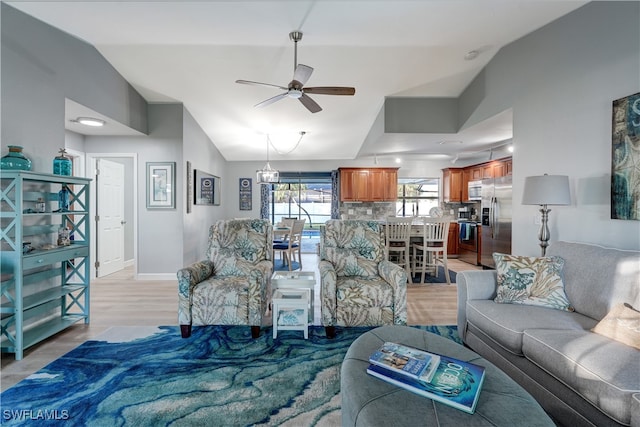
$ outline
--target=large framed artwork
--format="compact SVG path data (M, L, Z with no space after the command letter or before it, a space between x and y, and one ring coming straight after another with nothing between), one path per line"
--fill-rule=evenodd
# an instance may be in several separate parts
M146 165L147 197L146 204L147 209L175 209L175 162L147 162Z
M220 178L200 170L194 170L194 204L199 205L220 205Z
M611 219L640 220L640 92L635 94L613 101L611 184Z

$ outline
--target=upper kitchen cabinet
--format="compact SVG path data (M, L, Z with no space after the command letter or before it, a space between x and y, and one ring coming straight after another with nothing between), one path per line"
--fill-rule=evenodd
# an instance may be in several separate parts
M483 178L483 170L481 166L472 166L465 168L465 172L467 172L468 176L468 181L473 181L482 180Z
M512 158L510 157L485 163L481 165L482 173L482 179L503 177L504 176L512 175Z
M503 176L511 176L513 172L512 168L513 168L512 162L512 158L508 158L503 161L504 163L504 169L505 175Z
M340 201L353 202L392 201L397 200L397 172L398 168L339 168L340 176Z
M462 192L463 186L463 168L448 168L443 170L443 199L445 203L460 202L463 200L463 196Z

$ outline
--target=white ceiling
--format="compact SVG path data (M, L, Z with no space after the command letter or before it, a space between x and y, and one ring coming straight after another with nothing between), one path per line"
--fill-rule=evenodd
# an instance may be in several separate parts
M502 0L373 0L139 1L10 1L6 3L91 44L150 102L182 102L228 161L264 160L267 133L280 152L288 152L302 130L307 133L297 149L283 157L272 150L271 160L350 159L362 156L454 155L477 152L512 137L511 112L507 112L460 134L384 134L376 123L386 96L457 97L500 48L587 3L583 1L559 0L506 1ZM306 86L355 86L356 96L312 95L324 110L312 115L296 100L287 98L259 110L252 106L281 92L275 88L235 84L237 78L286 86L293 76L294 47L287 34L298 29L305 34L298 44L298 62L315 68ZM68 102L70 117L83 113L82 106ZM473 50L480 51L476 60L465 60L465 54Z

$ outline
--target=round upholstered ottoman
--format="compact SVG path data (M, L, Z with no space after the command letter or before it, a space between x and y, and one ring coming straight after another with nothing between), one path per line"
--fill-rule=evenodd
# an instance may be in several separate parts
M437 426L441 427L480 426L556 426L536 401L521 387L495 366L474 352L448 339L410 327L400 326L383 326L365 333L354 341L345 356L341 369L342 426ZM486 367L485 379L475 413L469 414L410 392L367 374L368 357L386 341L396 342L432 352L447 355Z

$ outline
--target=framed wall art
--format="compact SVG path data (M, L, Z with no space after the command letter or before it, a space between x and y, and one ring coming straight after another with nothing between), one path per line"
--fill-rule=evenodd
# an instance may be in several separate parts
M194 204L199 205L220 205L220 190L221 186L219 177L210 174L199 170L194 170Z
M175 209L175 162L147 162L146 165L146 198L146 205L147 209Z
M640 163L640 119L640 92L614 101L613 102L611 181L611 219L640 220L640 171L637 167Z
M242 211L248 211L252 210L252 178L239 178L239 209Z
M191 213L191 208L193 196L192 171L192 165L190 161L186 161L186 214Z

